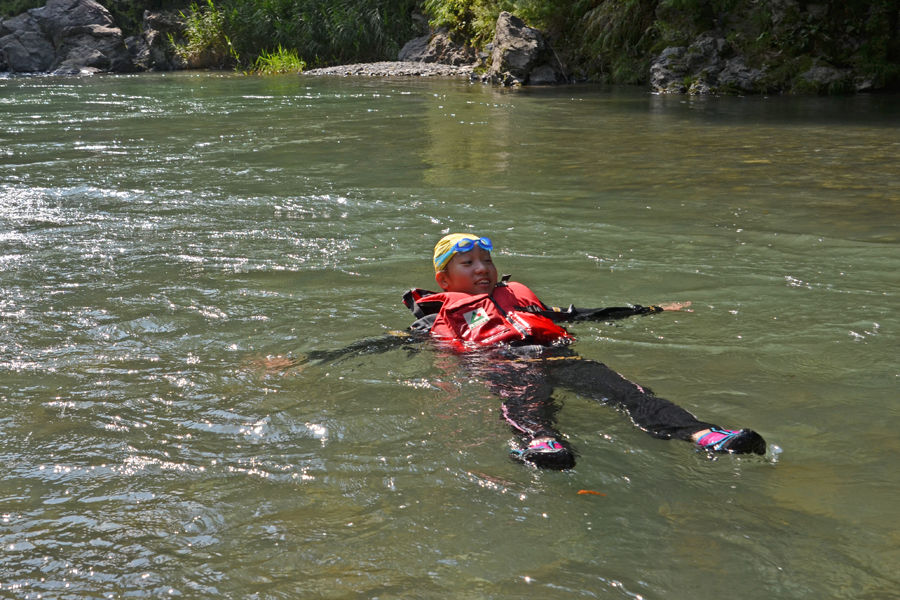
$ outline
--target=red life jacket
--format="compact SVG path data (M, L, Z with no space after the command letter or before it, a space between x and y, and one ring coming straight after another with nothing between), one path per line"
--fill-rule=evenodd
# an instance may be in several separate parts
M528 311L547 310L532 291L525 286L515 282L501 283L494 290L492 295L486 294L473 295L454 292L434 293L418 289L412 290L404 295L404 303L420 318L436 315L430 330L432 336L439 339L452 340L480 345L490 345L506 343L517 344L525 343L547 345L571 342L573 338L564 328L556 324L548 318Z

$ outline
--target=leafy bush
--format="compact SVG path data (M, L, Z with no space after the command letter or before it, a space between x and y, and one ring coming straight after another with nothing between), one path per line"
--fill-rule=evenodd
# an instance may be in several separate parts
M480 47L491 41L494 35L497 18L502 11L509 11L532 25L559 37L564 36L587 10L597 4L599 0L422 0L423 9L431 16L431 25L436 28L445 27L452 33L474 45Z
M482 46L489 42L493 37L497 19L500 13L504 10L516 12L516 3L512 0L424 0L423 7L431 17L431 25L436 28L446 28L456 38L478 46Z

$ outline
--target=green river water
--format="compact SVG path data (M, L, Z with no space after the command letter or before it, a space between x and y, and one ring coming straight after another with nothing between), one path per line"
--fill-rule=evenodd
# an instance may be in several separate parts
M900 472L897 468L900 372L900 96L663 98L639 88L566 87L509 91L462 80L260 77L195 73L113 77L0 79L0 597L11 598L706 598L900 598ZM497 265L551 304L593 306L690 301L694 311L571 326L578 350L722 427L754 427L771 445L766 457L710 459L686 443L655 440L632 425L625 415L560 388L559 427L580 454L575 470L543 472L509 460L510 431L499 418L500 401L453 357L423 343L317 361L305 357L405 329L412 319L398 298L409 287L434 288L430 249L445 231L473 231L493 238Z

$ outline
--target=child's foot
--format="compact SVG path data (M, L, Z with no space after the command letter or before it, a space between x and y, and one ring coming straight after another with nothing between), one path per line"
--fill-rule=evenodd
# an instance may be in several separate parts
M703 432L698 432L693 440L704 450L709 452L743 454L754 454L763 455L766 451L766 443L762 437L754 431L749 429L733 430L725 430L717 427L713 427Z
M571 468L575 466L575 457L572 451L557 440L551 437L540 437L529 440L527 448L521 450L515 449L510 453L514 458L541 468L562 470Z

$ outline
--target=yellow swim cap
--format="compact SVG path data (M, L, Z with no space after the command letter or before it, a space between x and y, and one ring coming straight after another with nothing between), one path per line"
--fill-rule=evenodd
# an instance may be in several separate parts
M460 240L468 240L477 241L480 239L478 235L454 233L445 236L437 243L434 249L433 260L435 272L442 271L457 252L456 246Z

